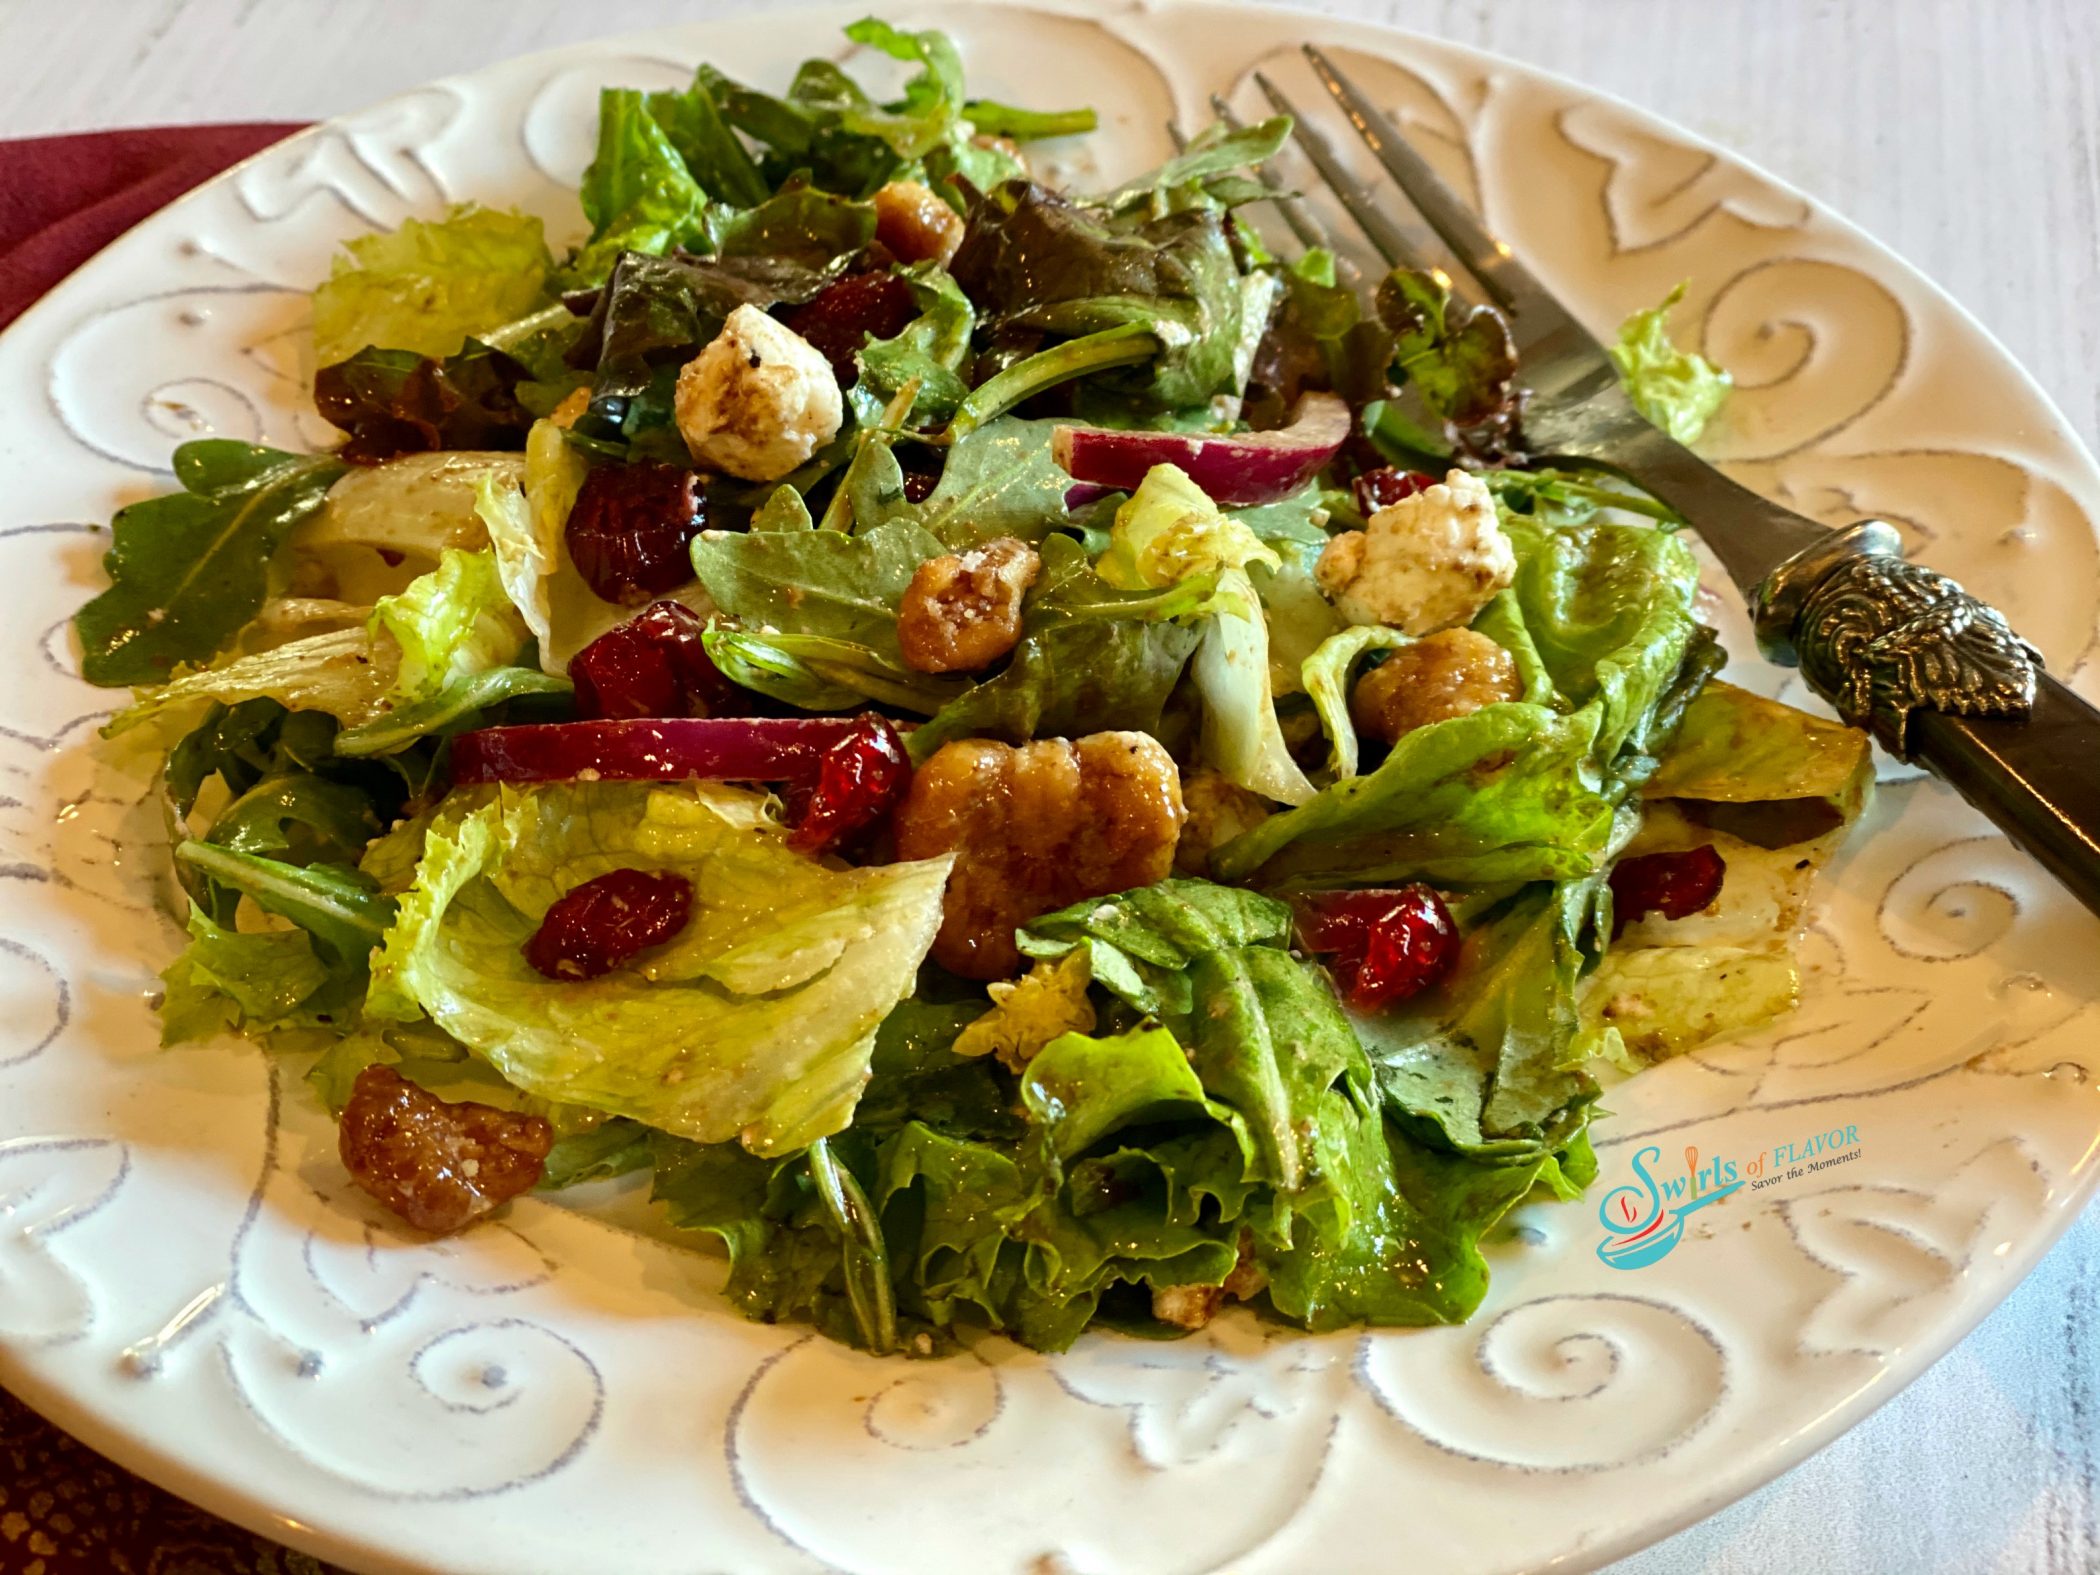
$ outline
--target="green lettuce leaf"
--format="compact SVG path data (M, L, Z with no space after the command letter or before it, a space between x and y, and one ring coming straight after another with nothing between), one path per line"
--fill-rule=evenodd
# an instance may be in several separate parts
M1598 869L1610 841L1616 807L1654 768L1655 756L1718 661L1711 636L1692 616L1697 565L1677 537L1645 527L1600 524L1543 529L1513 519L1509 527L1520 558L1517 580L1500 614L1516 626L1488 631L1535 668L1551 692L1498 704L1405 734L1375 771L1327 786L1311 802L1277 815L1216 851L1212 866L1224 879L1308 885L1387 885L1418 879L1459 886L1578 879Z
M1139 211L1120 217L1074 203L1030 181L1009 181L972 200L965 240L948 267L978 309L983 326L992 330L1035 330L1069 340L1141 332L1151 338L1120 359L1138 361L1119 370L1093 371L1086 385L1130 399L1151 410L1200 407L1219 394L1236 394L1248 299L1224 218L1211 208L1187 209L1149 220ZM1092 370L1080 364L1059 376Z
M197 700L232 705L267 698L294 712L324 712L351 726L379 714L393 685L400 652L391 642L376 643L365 630L355 628L311 636L247 656L236 657L140 692L137 702L106 724L106 733L120 734L170 709Z
M164 683L179 666L206 661L222 649L264 604L270 562L293 528L318 510L329 488L346 468L332 456L291 454L230 440L211 439L184 444L175 451L173 469L184 491L119 509L112 526L113 543L103 563L112 585L82 607L73 622L83 647L82 676L101 686Z
M1137 490L1117 511L1108 546L1095 568L1109 584L1126 589L1167 587L1201 578L1215 588L1199 611L1208 617L1191 672L1203 705L1200 757L1236 785L1280 802L1302 805L1316 792L1289 752L1275 712L1268 629L1248 568L1280 568L1282 559L1246 525L1224 514L1177 466L1153 466Z
M1580 1133L1565 1152L1518 1165L1486 1166L1422 1147L1374 1114L1343 1128L1349 1138L1334 1170L1352 1224L1334 1245L1321 1246L1317 1223L1300 1218L1290 1250L1260 1252L1271 1303L1278 1312L1316 1332L1365 1323L1388 1326L1462 1322L1477 1309L1488 1287L1489 1270L1479 1244L1513 1206L1537 1190L1569 1200L1593 1179L1596 1163Z
M1358 775L1359 740L1348 706L1353 666L1362 657L1376 650L1393 650L1412 642L1412 637L1385 625L1356 625L1327 637L1302 664L1303 689L1312 699L1331 746L1329 768L1339 781Z
M1534 882L1471 924L1460 968L1442 987L1401 1010L1356 1019L1389 1114L1428 1145L1492 1164L1530 1163L1562 1148L1585 1123L1596 1086L1580 1068L1588 1053L1578 1034L1578 978L1603 945L1595 927L1602 877L1554 885Z
M839 196L793 181L752 208L736 209L717 207L709 210L705 223L710 248L722 256L783 260L820 271L862 250L873 238L877 219L872 204Z
M529 637L524 620L511 603L494 551L467 552L446 548L435 571L418 577L401 594L379 598L369 622L373 637L390 636L401 652L392 698L404 701L428 699L451 683L513 662Z
M1724 402L1733 383L1730 375L1702 356L1675 346L1667 331L1667 314L1683 299L1687 286L1681 282L1656 307L1630 315L1608 349L1633 402L1642 415L1680 443L1690 444L1698 439Z
M395 755L421 739L448 735L485 723L487 712L512 700L533 696L566 696L572 693L570 681L532 667L505 665L454 676L436 690L390 708L370 720L342 731L336 739L337 754L350 759Z
M707 194L696 181L666 130L651 113L649 95L633 89L607 88L601 91L597 148L578 191L583 210L592 227L589 240L567 270L572 283L588 284L604 280L622 251L659 255L678 245L704 243Z
M1177 986L1183 1013L1112 1034L1066 1033L1041 1046L1013 1086L991 1056L970 1060L949 1050L970 1007L909 1004L878 1054L878 1079L894 1081L829 1148L880 1214L879 1250L900 1324L922 1352L955 1324L982 1323L1044 1350L1068 1346L1120 1287L1220 1286L1249 1252L1265 1273L1276 1310L1312 1327L1457 1321L1473 1310L1487 1286L1481 1236L1534 1187L1571 1197L1595 1170L1578 1127L1557 1151L1498 1166L1424 1148L1381 1117L1368 1062L1323 976L1285 951L1289 911L1252 893L1186 880L1081 905L1052 918L1041 949L1069 957L1082 945L1110 972L1104 984L1150 1012ZM809 1168L792 1157L768 1162L726 1145L703 1147L657 1140L656 1190L676 1223L717 1233L732 1255L731 1297L751 1317L808 1320L835 1337L865 1343L866 1320L853 1315L847 1239L819 1210Z
M356 1000L329 989L337 973L316 954L310 936L301 928L244 933L219 926L202 909L192 906L187 925L190 941L163 972L162 1045L172 1045L203 1038L228 1029L255 1032L324 1025L330 1011L347 1005L354 1014Z
M652 92L645 99L646 112L661 130L689 174L717 204L753 209L763 203L771 190L741 141L726 121L704 76L698 76L686 90ZM705 217L712 221L719 210L711 207Z
M783 1153L846 1126L865 1079L876 1027L907 992L939 921L948 859L837 871L788 851L759 794L705 783L677 789L603 783L451 795L425 828L423 858L375 963L367 1014L381 1021L429 1017L529 1094L629 1117L700 1142L740 1141L757 1153ZM529 968L519 949L563 892L609 871L630 866L684 873L697 887L694 918L682 935L634 966L585 982L547 980Z
M1142 1013L1170 1020L1185 1019L1195 1006L1189 967L1201 954L1233 948L1283 944L1291 933L1291 913L1286 905L1254 892L1201 880L1173 879L1108 897L1088 900L1031 921L1016 937L1025 956L1049 960L1080 950L1089 955L1092 980Z
M442 221L406 220L399 229L349 240L333 261L330 278L314 291L312 304L316 360L326 367L370 346L441 358L457 354L468 339L530 315L549 303L553 265L540 219L468 205L455 206Z
M1378 314L1394 337L1393 368L1419 392L1432 414L1460 428L1505 433L1517 416L1517 356L1507 320L1492 306L1470 304L1453 294L1449 280L1440 273L1396 267L1378 287L1375 298Z

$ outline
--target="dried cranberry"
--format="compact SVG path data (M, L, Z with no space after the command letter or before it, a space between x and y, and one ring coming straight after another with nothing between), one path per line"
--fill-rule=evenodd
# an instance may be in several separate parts
M885 339L894 337L919 314L910 286L902 277L885 270L852 274L833 282L804 304L787 313L782 321L826 357L842 387L852 384L859 374L855 357L868 338Z
M659 461L599 465L586 476L566 524L566 544L576 567L600 598L624 605L638 605L693 581L689 545L706 525L706 506L697 473Z
M1726 862L1711 844L1677 852L1660 852L1624 858L1614 867L1610 877L1614 917L1614 939L1629 924L1654 911L1673 921L1701 911L1717 898L1722 888Z
M784 791L792 827L789 844L802 852L819 853L844 845L882 821L901 799L910 783L911 767L896 730L886 718L868 712L858 719L853 730L825 751L818 762L814 780L789 785Z
M341 1117L338 1146L342 1163L359 1186L413 1226L436 1233L456 1230L538 1184L554 1137L548 1121L474 1102L448 1103L409 1082L389 1067L374 1064L360 1071Z
M1329 966L1346 1001L1360 1010L1371 1011L1402 1002L1443 980L1457 963L1460 949L1457 928L1438 892L1419 884L1397 889L1321 892L1299 899L1297 913L1299 940L1306 950L1329 955Z
M1415 495L1438 483L1438 478L1423 472L1406 471L1394 466L1387 466L1362 472L1353 481L1354 496L1359 512L1368 517L1381 509Z
M738 701L739 691L715 668L704 647L705 622L682 603L664 599L592 641L569 662L568 673L574 685L577 714L582 719L707 717L736 714L745 708Z
M571 889L553 904L523 949L526 960L537 972L554 979L579 980L598 977L675 936L689 920L694 888L684 877L666 872L652 874L632 869L618 869Z

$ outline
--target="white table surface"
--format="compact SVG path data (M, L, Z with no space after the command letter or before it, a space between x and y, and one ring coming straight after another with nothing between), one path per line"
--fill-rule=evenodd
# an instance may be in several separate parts
M2100 440L2100 0L1342 0L1319 10L1391 22L1494 49L1614 91L1743 153L1857 221L1948 287L2032 370L2090 444ZM1862 1426L1761 1492L1615 1568L1615 1575L1770 1575L2100 1571L2100 1215L2090 1212L2022 1287L1954 1352ZM177 121L323 118L446 73L593 35L765 7L712 0L0 0L0 137Z

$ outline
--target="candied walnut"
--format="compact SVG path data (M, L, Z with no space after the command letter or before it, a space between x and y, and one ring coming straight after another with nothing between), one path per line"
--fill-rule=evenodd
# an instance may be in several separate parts
M512 1113L476 1102L448 1103L413 1084L388 1067L375 1065L361 1071L340 1120L339 1151L343 1164L360 1187L414 1227L437 1233L455 1231L538 1184L554 1137L544 1118Z
M1212 854L1216 849L1257 826L1273 812L1268 802L1210 767L1199 767L1183 778L1182 787L1187 818L1175 853L1175 869L1187 875L1208 876Z
M1151 1309L1154 1319L1191 1332L1200 1329L1213 1319L1226 1299L1249 1300L1267 1287L1267 1274L1254 1257L1252 1232L1242 1229L1238 1244L1238 1261L1221 1286L1209 1286L1196 1284L1156 1287L1151 1292Z
M1416 728L1469 714L1489 704L1518 699L1523 691L1513 657L1495 641L1468 628L1443 631L1395 650L1382 665L1364 674L1351 694L1350 711L1359 729L1389 744Z
M910 861L954 851L958 857L945 894L944 922L931 950L936 962L964 977L986 981L1012 976L1021 962L1013 931L1038 916L1075 902L1157 882L1169 873L1184 814L1177 767L1159 742L1139 732L1106 732L1072 740L1042 740L1018 747L980 739L945 744L917 772L895 820L897 856Z
M1209 1323L1221 1307L1224 1296L1224 1286L1191 1284L1156 1287L1151 1292L1152 1316L1159 1321L1189 1331L1199 1330Z
M945 265L960 245L965 227L963 218L930 188L916 181L892 180L876 191L872 199L876 213L876 239L900 260L909 263L932 259Z
M1041 560L1032 545L1004 536L967 551L927 560L918 567L899 604L898 638L904 662L917 671L933 673L979 670L1012 650L1021 634L1023 598L1040 574Z
M566 430L573 428L576 422L588 411L591 400L591 390L587 388L576 388L564 397L550 413L548 419L556 426Z

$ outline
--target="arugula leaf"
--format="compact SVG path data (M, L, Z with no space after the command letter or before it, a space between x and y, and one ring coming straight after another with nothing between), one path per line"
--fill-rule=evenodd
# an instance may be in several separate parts
M981 135L1027 141L1087 133L1096 129L1099 120L1093 108L1081 108L1059 111L1037 111L979 98L965 102L963 115Z
M383 830L371 792L364 785L301 771L289 771L266 777L234 799L217 815L203 840L235 851L282 857L293 863L354 862L368 842Z
M1196 135L1174 158L1103 196L1084 200L1114 213L1145 205L1157 215L1196 200L1211 199L1228 192L1242 201L1258 199L1267 194L1257 182L1249 189L1221 186L1217 178L1260 165L1280 151L1291 135L1294 123L1289 115L1279 115L1236 129L1220 119Z
M1695 443L1724 402L1733 384L1730 375L1697 353L1680 349L1671 341L1666 324L1669 312L1683 299L1687 286L1681 282L1654 308L1635 313L1626 320L1608 350L1632 400L1641 414L1681 444Z
M701 583L723 612L751 627L854 641L895 657L897 604L919 565L943 552L942 542L917 525L900 519L853 536L832 530L773 532L707 531L693 542L692 559Z
M230 798L237 799L271 775L289 771L316 771L331 757L335 720L321 713L293 714L274 700L256 697L231 705L213 702L198 723L170 751L164 774L165 787L178 817L188 817L208 779L219 778Z
M824 711L851 709L871 700L923 715L933 715L965 690L966 679L923 674L864 644L817 635L759 634L717 628L703 636L709 653L724 674L741 685L803 709Z
M230 440L201 440L177 448L173 466L183 492L126 506L113 519L113 543L103 562L113 584L81 608L73 621L84 650L82 676L100 686L164 682L179 665L205 661L225 646L264 604L269 562L294 527L313 514L345 467L330 455L296 455Z
M952 133L963 106L963 74L960 56L952 39L937 30L910 32L869 16L846 26L847 38L877 49L899 61L918 64L921 69L905 83L901 99L880 108L848 98L841 107L841 125L850 132L876 137L888 143L901 159L921 158Z
M449 449L488 450L521 448L534 416L519 402L517 391L528 370L511 356L470 338L461 352L438 359L404 350L365 349L316 373L314 396L317 412L349 436L339 456L356 465L374 465L401 455Z
M218 885L246 896L267 912L289 919L314 937L331 961L344 965L359 965L386 931L395 913L395 900L378 892L371 881L353 868L322 864L298 866L193 840L184 842L175 849L177 859L194 867Z
M686 165L670 135L651 112L650 96L634 89L608 88L601 91L597 148L579 189L580 203L592 227L590 239L567 269L571 282L584 285L604 279L622 252L661 254L675 246L703 240L707 196ZM693 120L677 120L682 135L697 130Z
M459 353L467 339L529 315L549 304L553 263L539 218L466 204L453 207L443 221L405 220L398 230L350 239L332 262L330 278L312 293L315 358L323 367L346 359L365 347L379 347L442 359Z
M504 665L461 674L445 681L439 688L338 734L335 745L338 754L351 759L394 755L423 738L448 735L481 724L488 710L520 697L572 694L570 680L532 667Z
M940 264L928 261L906 270L903 276L910 285L921 315L888 340L871 340L855 354L860 371L859 384L886 404L916 378L918 387L912 407L901 419L906 422L934 423L947 420L970 393L960 373L970 353L975 314L967 298Z
M951 446L935 489L919 507L918 523L951 551L960 551L1004 535L1037 543L1068 520L1064 499L1072 479L1053 459L1052 440L1057 421L1002 417L977 429Z

